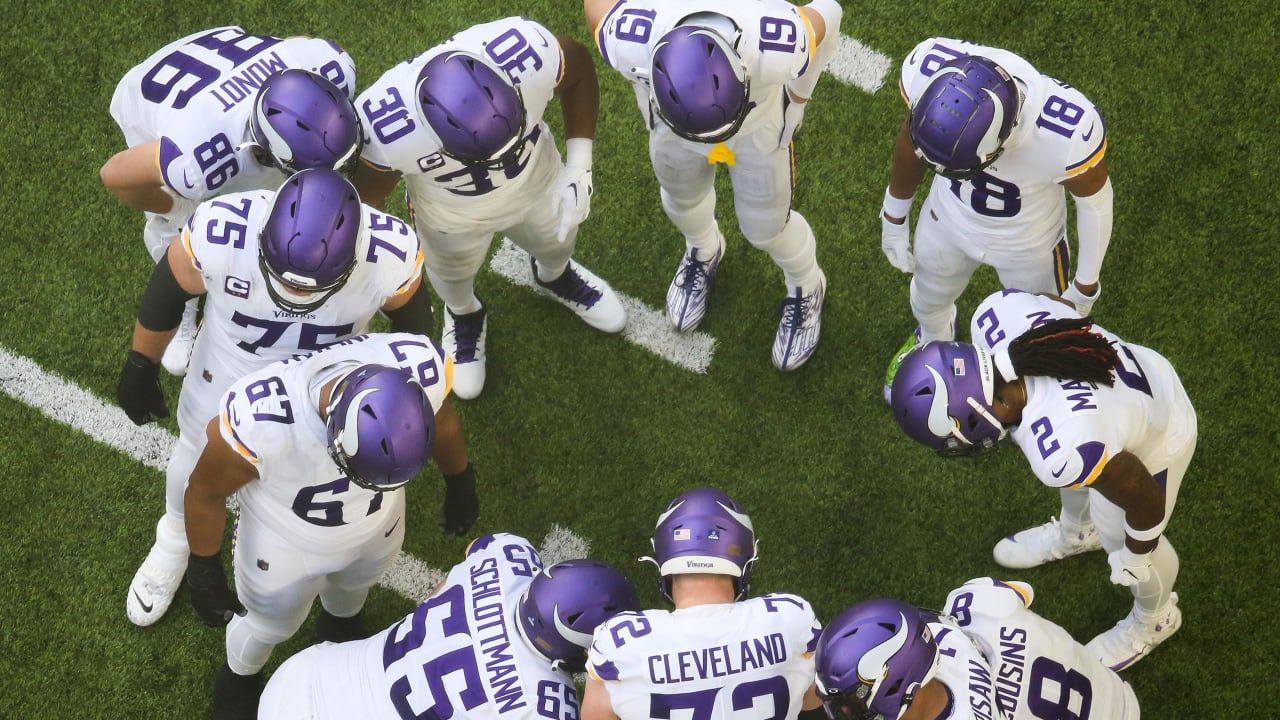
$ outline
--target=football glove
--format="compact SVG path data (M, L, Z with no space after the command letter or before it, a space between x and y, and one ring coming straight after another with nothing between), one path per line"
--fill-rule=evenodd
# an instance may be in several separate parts
M783 97L783 127L779 142L779 149L785 149L792 143L795 133L802 127L804 113L808 103L791 100L789 91L784 90Z
M1073 281L1068 284L1068 288L1062 294L1063 299L1070 300L1081 315L1086 317L1090 315L1093 305L1100 296L1101 288L1100 282L1092 296L1086 296L1077 288L1076 283Z
M893 223L886 218L881 211L882 229L882 250L892 266L905 273L913 273L915 268L915 259L910 247L910 239L909 218L904 220L900 223Z
M158 419L170 417L159 380L159 365L135 350L130 350L122 369L117 389L117 399L120 406L134 424L140 426Z
M1144 582L1150 578L1151 570L1151 553L1137 554L1124 547L1108 554L1108 561L1111 569L1110 578L1112 582L1118 585L1129 587Z
M209 627L218 627L227 625L233 615L245 616L246 610L234 592L229 588L219 555L209 556L202 556L192 553L189 557L187 573L187 580L193 608L202 621Z
M475 487L476 477L472 464L468 463L465 469L459 473L445 476L446 491L439 524L446 535L462 536L467 533L478 517L479 509L479 502Z
M566 164L560 174L557 184L560 221L557 233L557 240L562 243L566 242L569 236L589 215L591 197L593 193L591 162L591 154L592 140L584 138L572 138L567 141L567 153Z

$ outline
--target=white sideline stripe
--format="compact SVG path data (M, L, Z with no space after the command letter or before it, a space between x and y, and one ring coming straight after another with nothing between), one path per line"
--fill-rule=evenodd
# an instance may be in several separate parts
M168 431L155 425L135 426L120 408L106 403L77 385L45 370L29 359L13 354L0 345L0 392L42 412L47 416L125 454L162 474L177 438ZM403 551L379 583L416 603L426 597L446 576L447 572L431 567ZM543 543L541 553L546 564L589 555L590 543L566 528L553 524Z
M835 53L826 70L834 77L843 82L854 85L869 93L873 94L883 86L886 76L893 66L893 62L889 57L870 48L858 41L842 34Z
M617 295L627 314L627 325L622 334L625 339L682 368L698 374L705 374L713 358L716 341L714 337L698 331L682 334L675 331L663 312L655 311L640 301L615 290ZM508 239L504 237L502 246L494 255L490 262L490 269L517 285L534 287L527 254L518 248Z

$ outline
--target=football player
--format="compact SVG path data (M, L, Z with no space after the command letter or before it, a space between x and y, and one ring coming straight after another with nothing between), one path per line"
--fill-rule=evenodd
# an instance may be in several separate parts
M728 718L747 708L764 717L822 719L821 704L813 688L813 650L821 628L809 603L796 595L779 593L747 598L751 571L758 553L751 519L734 499L717 489L701 488L687 491L672 501L659 518L651 541L655 557L645 558L658 565L661 591L675 609L621 613L597 628L589 653L588 674L582 708L582 720L635 720L672 717L672 712L692 711L697 718Z
M1141 714L1132 688L1056 624L1029 610L1034 594L1030 585L979 577L950 592L943 616L895 600L872 600L844 611L825 628L816 652L817 686L832 717L839 720L874 716L910 720L1006 718L1010 720L1029 720L1104 717L1110 720L1138 720Z
M220 399L218 414L206 424L207 439L185 494L186 532L190 550L187 577L194 612L209 626L226 626L226 660L217 673L213 696L213 717L255 717L265 664L274 646L290 638L303 624L317 595L324 606L316 630L321 640L342 641L366 637L360 615L369 590L398 556L405 532L405 487L432 457L445 473L459 473L469 467L467 448L458 417L448 402L450 361L430 338L408 333L357 336L317 352L266 365L235 381ZM235 592L229 589L220 559L228 496L238 496L239 506L232 539ZM467 490L474 505L474 485Z
M952 620L897 600L873 599L848 608L829 623L815 645L816 688L831 720L1006 720L1007 716L998 709L991 663Z
M1113 193L1106 164L1107 132L1098 110L1078 89L1038 72L1023 58L1004 50L946 38L929 38L915 47L903 61L899 88L910 110L898 134L882 212L882 249L893 266L911 275L910 306L919 325L889 364L884 385L886 402L901 357L916 344L955 339L956 302L974 272L982 263L994 267L1004 287L1064 295L1086 316L1100 293L1099 274L1113 228ZM916 189L931 168L935 174L916 223L913 254L908 221ZM1073 279L1066 233L1067 212L1063 188L1075 203L1078 256Z
M404 175L411 212L424 246L427 277L445 305L442 344L456 363L455 394L468 399L479 396L486 378L487 307L474 292L474 281L496 233L502 233L528 253L535 288L571 309L590 326L610 334L622 331L627 320L622 304L609 285L572 259L579 225L588 216L592 191L592 149L598 110L598 89L591 55L581 44L520 16L469 27L441 44L389 70L359 96L357 103L368 141L354 180L363 198L378 206ZM543 114L553 97L559 99L565 127L567 155L564 164Z
M218 413L217 400L233 380L263 366L368 331L371 318L381 309L390 319L392 330L429 334L432 322L429 293L421 287L421 254L415 232L402 220L362 205L350 182L336 171L318 168L297 172L276 190L236 193L201 203L154 271L140 305L132 346L119 377L118 402L138 425L169 414L159 383L157 361L178 325L184 302L194 296L205 296L205 318L193 351L190 374L184 379L178 402L179 437L166 469L166 512L157 525L156 541L131 583L127 601L128 619L142 627L156 622L168 608L184 572L188 552L183 525L183 491L205 441L204 425Z
M725 251L725 240L716 220L715 174L720 163L728 166L739 227L751 246L767 252L783 272L786 291L771 357L776 368L792 371L808 360L817 344L827 279L817 263L815 237L804 217L791 209L794 169L792 141L820 75L837 49L842 8L836 0L818 0L799 8L781 0L748 3L726 0L585 0L586 19L605 62L632 84L649 134L649 155L659 183L662 208L684 237L685 249L666 296L667 317L679 333L696 329L706 312L709 293Z
M123 132L128 148L113 155L100 170L101 181L128 208L145 212L144 242L153 259L159 262L198 203L217 195L253 189L275 189L286 174L310 167L342 168L358 154L361 137L352 102L356 80L354 63L347 53L329 41L315 38L250 35L239 27L227 26L198 32L170 43L130 70L116 86L109 111ZM185 374L196 327L196 301L188 303L182 322L163 359L165 369L177 376Z
M995 545L995 560L1006 567L1028 568L1098 548L1107 550L1112 582L1131 588L1134 598L1133 610L1113 628L1095 637L1087 646L1107 666L1118 671L1138 661L1179 629L1182 617L1173 588L1179 568L1178 556L1163 533L1197 442L1197 415L1171 363L1155 351L1123 340L1054 301L1037 309L1026 293L1004 292L987 299L975 321L977 345L934 341L908 353L893 384L891 399L896 420L906 435L944 456L973 456L994 448L1005 434L1011 434L1041 482L1060 491L1063 518L1012 534Z
M377 635L363 641L313 646L286 661L271 677L262 698L258 717L263 720L345 720L349 718L388 720L450 712L458 719L547 720L577 720L578 694L570 673L582 671L594 627L617 613L640 609L635 589L624 575L605 563L582 559L566 561L544 568L536 550L526 539L505 533L479 537L468 547L465 560L452 568L446 580L410 614ZM457 682L460 692L456 697L445 688Z

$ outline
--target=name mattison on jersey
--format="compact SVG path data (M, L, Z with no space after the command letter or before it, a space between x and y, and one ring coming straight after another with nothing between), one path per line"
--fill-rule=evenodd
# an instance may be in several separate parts
M656 685L722 677L787 662L787 645L782 633L773 633L768 635L741 641L735 645L727 645L648 656L647 661L651 683Z

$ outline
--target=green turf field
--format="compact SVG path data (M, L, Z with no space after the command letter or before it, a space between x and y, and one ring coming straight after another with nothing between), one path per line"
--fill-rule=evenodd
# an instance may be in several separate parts
M1057 512L1057 495L1036 482L1015 446L981 460L939 460L900 434L879 396L884 365L912 326L906 280L880 254L877 214L903 109L896 90L896 64L919 39L940 34L1007 48L1084 91L1107 118L1117 213L1096 316L1110 329L1171 358L1199 411L1200 444L1167 533L1183 560L1178 585L1185 626L1174 639L1127 672L1148 718L1267 717L1280 649L1269 620L1277 605L1277 366L1276 240L1280 203L1268 169L1280 156L1276 83L1280 12L1271 3L894 1L847 3L842 31L894 60L887 83L874 95L825 77L799 137L796 204L815 230L829 286L821 346L800 372L780 375L767 359L783 291L778 270L737 233L722 184L722 223L731 244L702 330L719 340L708 374L693 375L623 340L594 333L561 308L487 271L477 281L490 310L488 384L481 399L459 402L483 492L478 532L512 531L538 541L555 522L591 541L594 555L626 569L651 605L660 603L651 566L634 564L664 503L687 487L710 483L727 489L751 510L762 543L755 590L792 590L812 600L822 619L873 595L937 606L958 583L987 573L1028 581L1037 589L1036 609L1086 641L1128 612L1130 592L1108 583L1105 557L1097 553L1012 575L993 564L989 550L1001 536ZM328 36L355 56L362 88L382 72L472 23L520 13L590 43L575 0L421 2L54 3L6 4L0 31L0 182L0 346L111 400L150 265L141 242L142 217L120 206L98 181L98 168L124 144L107 111L113 87L126 70L174 38L215 25L238 24L255 33ZM124 618L126 585L150 544L163 493L162 475L0 393L0 469L5 497L0 514L0 718L173 718L206 716L214 669L223 661L222 634L198 624L183 590L162 622L139 630ZM620 291L659 309L683 245L660 209L632 91L600 64L602 93L592 214L580 235L578 257ZM433 469L412 489L406 551L438 568L457 561L465 541L442 538L435 524L441 481ZM370 627L383 627L413 606L395 592L376 587L366 610ZM984 270L961 301L962 318L997 282ZM310 625L273 655L268 671L308 643ZM179 384L165 380L171 405Z

